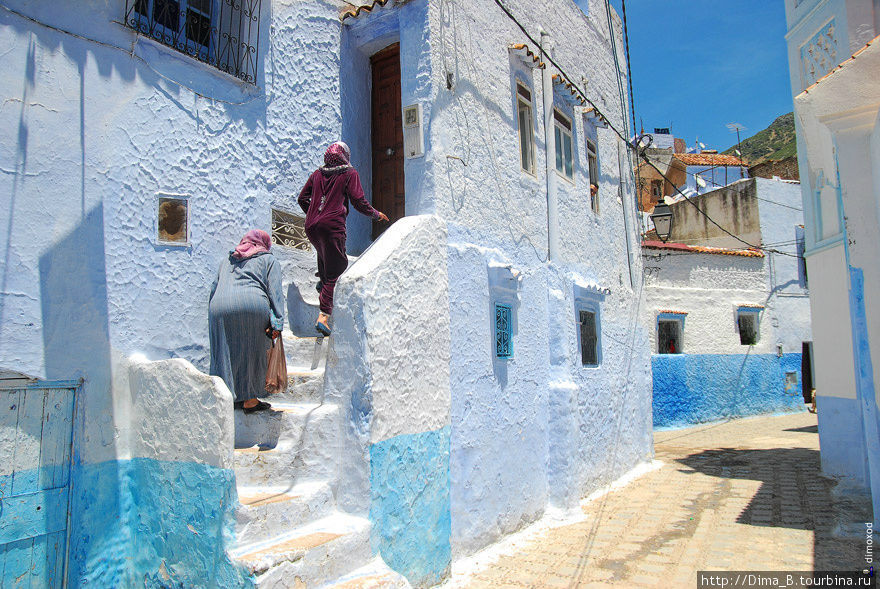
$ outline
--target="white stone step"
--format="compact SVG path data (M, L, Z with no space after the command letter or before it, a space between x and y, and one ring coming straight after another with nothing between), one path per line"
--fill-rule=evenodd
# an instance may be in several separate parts
M327 516L332 512L334 504L332 489L328 483L323 481L316 481L290 486L238 487L239 506L236 511L236 541L241 545L249 545L263 541Z
M301 368L288 368L288 385L285 391L271 396L270 401L293 403L319 403L323 401L324 370L323 366L315 370L309 370Z
M324 366L326 361L326 354L329 343L327 339L316 335L312 337L302 337L295 335L289 330L284 330L282 334L287 362L289 369L302 370L312 370Z
M232 556L255 576L256 586L261 588L318 587L342 576L360 567L371 560L370 537L370 525L368 520L345 514L335 513L327 517L262 543L241 546L232 552Z
M272 406L280 411L280 417L263 412L241 417L265 416L262 424L256 421L240 419L235 424L243 423L252 428L239 434L237 426L236 436L258 438L262 436L271 436L276 426L280 429L278 441L273 447L268 445L239 448L234 451L234 460L237 483L243 486L286 486L319 479L334 479L337 475L337 461L341 455L340 440L341 436L340 411L338 405L288 404L276 403Z
M411 585L406 578L388 567L381 557L376 557L373 561L341 578L322 586L322 589L411 589Z
M314 413L323 404L304 402L291 402L288 395L278 394L269 398L272 409L248 414L238 408L234 413L235 435L235 448L247 448L258 445L264 449L274 448L281 442L285 440L298 440L302 438L302 431Z

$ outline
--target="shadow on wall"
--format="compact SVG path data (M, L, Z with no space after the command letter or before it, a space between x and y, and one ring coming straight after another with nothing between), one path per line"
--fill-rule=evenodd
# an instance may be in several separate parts
M74 230L51 247L40 257L39 266L45 371L48 379L70 379L82 377L84 382L78 402L71 482L72 486L69 578L73 585L90 582L106 586L116 585L125 563L126 546L122 539L119 523L121 515L120 478L116 461L114 414L111 390L111 369L107 291L105 270L103 205L99 205L86 214ZM90 457L83 456L86 448Z
M298 337L314 337L316 334L315 329L315 325L319 312L317 307L307 302L300 289L301 287L292 281L288 287L286 295L287 314L288 322L291 332ZM312 283L310 282L302 286L302 288L312 288Z

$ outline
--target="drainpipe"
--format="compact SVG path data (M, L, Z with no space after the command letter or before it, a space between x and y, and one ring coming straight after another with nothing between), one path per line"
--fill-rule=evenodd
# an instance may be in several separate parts
M541 29L541 47L542 61L546 64L542 72L542 87L544 116L547 196L548 261L557 261L559 257L558 210L557 182L555 164L556 162L553 109L553 86L552 75L549 70L549 60L545 57L550 55L549 50L550 35Z

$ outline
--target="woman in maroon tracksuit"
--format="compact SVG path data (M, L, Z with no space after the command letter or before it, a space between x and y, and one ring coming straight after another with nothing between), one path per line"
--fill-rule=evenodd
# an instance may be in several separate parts
M325 165L318 169L309 177L298 198L299 206L306 212L305 227L306 234L317 251L318 271L320 282L320 311L315 330L324 335L330 335L329 320L333 306L333 295L337 279L346 270L348 263L346 252L346 220L350 201L359 212L376 220L388 221L388 217L375 209L366 201L358 173L350 164L350 149L342 141L331 144L324 156Z

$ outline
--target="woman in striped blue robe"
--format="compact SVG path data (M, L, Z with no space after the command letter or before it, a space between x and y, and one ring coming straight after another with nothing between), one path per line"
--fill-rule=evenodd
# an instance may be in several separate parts
M270 409L270 404L257 399L265 394L265 381L267 369L267 352L274 336L282 331L284 302L281 266L270 252L271 238L264 230L250 230L237 246L221 264L212 288L209 303L209 333L211 353L210 374L220 376L234 394L236 406L241 406L246 413Z

